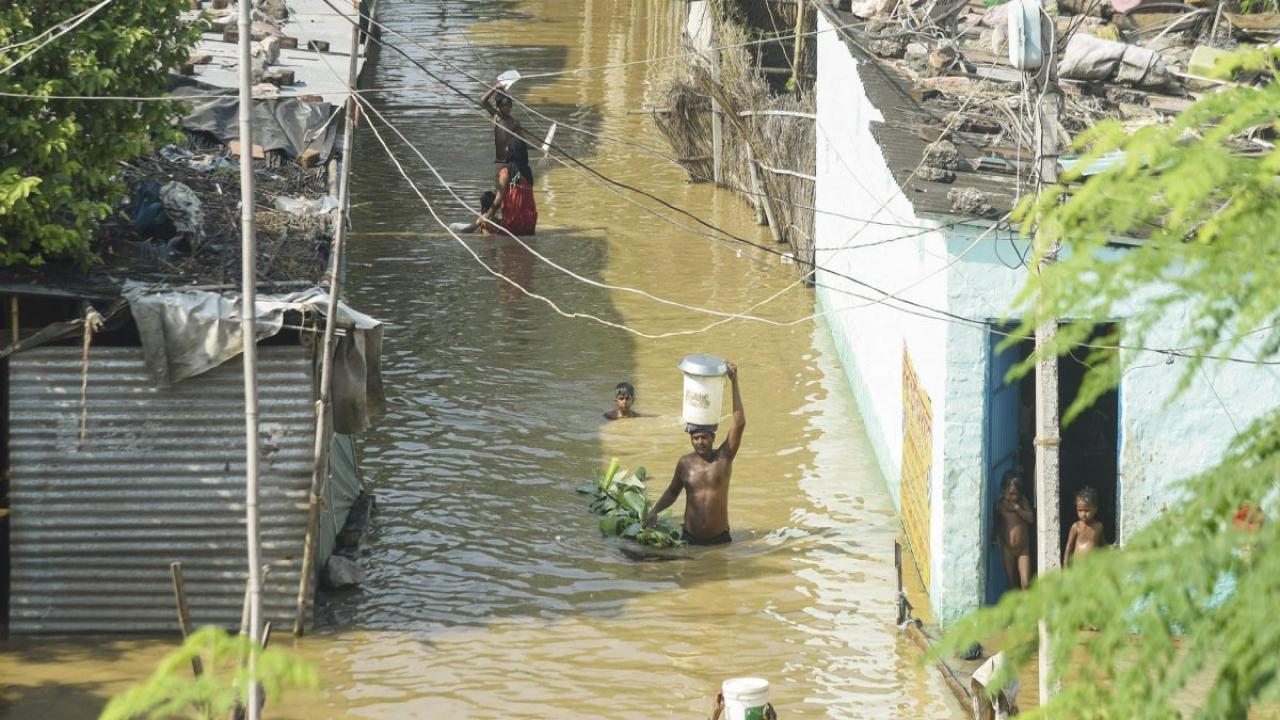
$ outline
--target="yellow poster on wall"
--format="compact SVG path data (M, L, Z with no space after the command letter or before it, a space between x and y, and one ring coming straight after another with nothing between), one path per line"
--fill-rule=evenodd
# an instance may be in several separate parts
M905 343L903 349L903 454L901 463L900 494L902 521L909 544L925 587L929 588L930 572L930 475L932 455L932 413L931 402L916 373Z

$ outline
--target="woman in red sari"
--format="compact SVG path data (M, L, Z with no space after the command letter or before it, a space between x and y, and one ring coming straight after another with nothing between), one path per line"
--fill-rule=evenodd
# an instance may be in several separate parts
M493 206L484 214L485 219L492 220L500 212L500 225L515 235L535 235L537 212L533 191L534 176L529 165L527 144L520 138L512 137L508 145L506 163L498 170L496 196Z

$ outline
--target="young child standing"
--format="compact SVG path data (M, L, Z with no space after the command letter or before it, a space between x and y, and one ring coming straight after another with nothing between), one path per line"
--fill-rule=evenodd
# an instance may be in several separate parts
M632 408L635 396L635 388L628 382L619 382L615 387L614 393L615 409L605 413L604 417L608 420L613 420L638 417L638 414Z
M1093 549L1107 545L1103 524L1097 519L1098 505L1098 493L1093 487L1085 487L1076 495L1075 504L1078 520L1071 525L1062 563L1065 567L1074 556L1086 554Z
M1010 586L1017 586L1024 590L1028 588L1031 577L1030 541L1034 522L1034 515L1030 504L1022 494L1021 477L1016 471L1008 471L1003 476L1001 485L1002 499L994 506L993 517L994 528L992 545L1001 545L1006 572Z

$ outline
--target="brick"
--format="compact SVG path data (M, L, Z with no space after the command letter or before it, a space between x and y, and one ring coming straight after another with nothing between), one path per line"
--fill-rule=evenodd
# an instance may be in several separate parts
M274 63L278 61L280 48L280 39L276 36L266 36L258 43L268 63Z
M309 50L323 52L328 52L330 48L330 44L326 41L314 40L307 41L307 49Z
M304 94L297 97L301 102L307 102L316 103L325 102L323 96L315 94Z
M192 53L189 57L187 62L192 65L204 65L212 63L212 55L205 53Z
M299 46L296 38L287 36L280 36L280 46L284 49L295 49Z
M295 76L293 69L281 68L273 68L266 71L262 76L263 81L278 86L290 85L294 83Z
M239 140L232 140L229 144L230 154L238 157L241 153L241 145ZM256 144L252 146L252 157L260 159L265 159L265 151L263 147Z
M298 164L305 168L313 168L320 164L322 159L320 153L314 149L307 149L302 152L298 159Z

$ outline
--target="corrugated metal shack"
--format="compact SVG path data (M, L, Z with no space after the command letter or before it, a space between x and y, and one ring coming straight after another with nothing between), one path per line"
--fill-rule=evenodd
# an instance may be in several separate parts
M176 624L169 563L182 562L193 623L236 627L240 623L245 579L245 467L243 379L237 337L217 327L235 324L225 315L199 328L185 316L164 328L171 364L204 366L233 351L234 357L197 375L163 386L147 356L154 353L143 312L118 300L15 294L24 288L6 286L6 352L15 336L33 344L51 338L51 343L7 354L0 366L0 439L8 524L2 539L8 630L9 634L172 631ZM318 344L324 321L313 316L325 294L313 291L274 310L279 330L259 343L262 557L270 569L264 588L264 618L276 624L291 624L295 615L312 479ZM316 567L323 567L360 485L348 436L340 435L335 445L344 458L330 467ZM189 299L215 293L152 293L146 298L192 316ZM86 307L104 307L105 324L98 332L85 333L73 320ZM380 346L380 328L358 329L339 316L339 355L359 332L372 331L369 345ZM354 418L335 417L335 425L367 424L368 415ZM232 350L209 352L221 332ZM362 358L376 384L377 358ZM377 413L379 393L365 401ZM351 389L335 388L339 404Z
M100 301L9 295L9 335L35 343L43 332L52 343L8 354L0 371L0 383L5 411L0 422L8 515L4 549L8 630L13 634L163 631L175 627L169 563L183 562L193 622L237 626L241 615L245 571L243 389L237 338L220 327L231 324L228 312L199 327L189 299L214 293L172 292L146 296L180 317L156 332L138 307L111 300L102 330L88 333L58 312L105 305ZM259 343L262 551L270 572L265 588L265 617L274 622L292 622L298 590L312 476L319 321L306 319L325 296L316 291L294 294L271 311L277 319L277 333ZM359 486L355 465L347 460L331 467L317 566L322 568ZM149 336L163 335L171 366L214 367L164 386L152 362ZM334 418L339 430L359 429L380 403L380 394L366 392L368 382L377 383L377 357L360 359L371 379L355 391L366 414ZM339 355L355 333L373 333L356 344L379 348L380 327L354 327L340 315ZM352 389L335 387L335 399L342 404Z
M239 627L245 586L244 413L235 283L239 270L236 74L223 26L235 16L205 1L199 9L216 17L175 85L174 94L200 96L182 122L188 141L131 162L121 172L130 189L128 205L101 224L94 241L104 263L88 273L52 265L25 271L0 269L0 634L174 632L177 627L169 563L182 562L192 623ZM337 173L341 171L336 105L344 101L351 23L319 0L284 3L255 0L255 124L252 150L261 198L258 203L259 289L259 353L262 557L270 569L264 585L264 619L284 628L294 623L314 464L319 335L324 327L322 298L333 228ZM353 439L380 411L380 325L341 306L335 355L347 365L335 373L333 435L316 548L317 572L335 550L335 538L361 488ZM144 296L163 305L143 322L137 300ZM163 369L191 365L191 355L204 363L188 376ZM186 321L217 308L194 332ZM357 65L365 66L363 42Z

